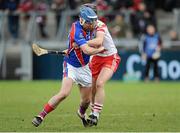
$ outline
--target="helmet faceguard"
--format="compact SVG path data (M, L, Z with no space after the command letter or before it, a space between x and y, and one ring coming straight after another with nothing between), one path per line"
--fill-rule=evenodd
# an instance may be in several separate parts
M95 26L97 21L97 19L91 20L93 21L88 21L82 18L81 19L80 24L82 25L87 24Z

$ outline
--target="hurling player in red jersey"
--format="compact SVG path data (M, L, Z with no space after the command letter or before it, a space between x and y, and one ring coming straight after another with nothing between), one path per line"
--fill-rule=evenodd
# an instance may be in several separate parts
M90 64L90 68L92 72L92 94L91 109L92 111L90 115L89 114L89 119L88 121L90 125L97 125L99 118L100 113L103 107L104 100L105 96L104 86L107 81L111 78L113 74L117 69L120 62L120 58L118 54L117 55L117 50L115 46L115 45L106 25L106 24L99 20L97 20L96 29L95 27L96 36L94 39L90 40L87 42L89 46L96 47L104 46L105 50L102 52L92 56L91 62ZM92 8L96 13L96 5L89 3L82 5L84 6Z

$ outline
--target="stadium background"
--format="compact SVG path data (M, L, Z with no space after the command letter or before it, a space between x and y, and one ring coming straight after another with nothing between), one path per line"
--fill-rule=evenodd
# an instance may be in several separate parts
M140 56L138 47L141 34L145 32L145 26L150 23L155 25L160 33L163 41L163 52L161 58L161 64L159 61L159 68L161 72L161 79L166 80L180 80L180 55L178 54L179 50L179 40L178 36L180 31L180 20L179 1L175 0L158 1L152 0L153 1L144 0L145 5L144 10L141 3L143 0L122 0L104 1L100 0L94 1L84 0L86 1L74 0L70 1L60 0L56 0L52 1L48 0L40 0L38 1L26 0L11 2L7 8L3 7L3 0L1 0L0 27L1 34L0 38L1 43L0 47L0 72L1 70L0 79L22 79L26 80L37 79L60 79L62 74L62 57L49 55L42 57L38 57L34 56L30 46L31 46L32 42L38 42L43 48L63 50L68 47L66 46L68 32L72 22L78 18L78 8L82 3L93 2L97 3L99 19L107 23L116 45L122 58L122 62L117 72L112 79L123 79L123 75L140 79L142 78L143 66L141 61L136 61L136 55ZM133 54L135 54L130 61L133 61L132 65L127 65L129 58ZM8 18L8 12L12 16ZM115 30L120 29L119 32ZM141 6L137 5L141 4Z
M94 131L157 131L161 132L166 131L180 131L179 124L180 123L179 116L180 109L179 105L180 85L179 83L180 77L180 1L176 0L19 0L0 0L0 131ZM98 127L85 129L83 128L75 115L76 107L78 107L78 90L74 89L69 99L63 103L62 107L58 108L46 121L40 128L36 129L30 124L33 115L37 113L52 94L58 91L59 87L59 81L62 77L62 66L63 56L49 55L38 57L32 52L31 43L36 42L41 46L48 49L62 50L67 48L66 44L68 32L72 22L78 18L78 13L79 5L88 2L98 2L98 12L99 18L107 24L109 28L122 59L122 61L117 71L114 75L112 79L117 81L110 81L106 87L106 100L104 109L102 115L102 119ZM158 65L160 72L160 82L155 82L143 83L142 78L144 69L144 65L139 52L139 39L144 30L145 26L152 22L157 28L162 38L163 44L162 54ZM141 5L142 11L138 9L142 1L147 6ZM115 30L122 29L117 33ZM7 8L5 2L9 3ZM150 75L152 78L153 74L151 71Z

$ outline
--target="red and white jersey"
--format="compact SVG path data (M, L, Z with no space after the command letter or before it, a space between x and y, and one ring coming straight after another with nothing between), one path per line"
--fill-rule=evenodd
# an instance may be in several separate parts
M96 32L97 31L101 31L105 33L103 42L103 46L104 46L105 50L103 53L99 53L96 55L101 56L109 56L117 53L117 50L112 38L106 25L106 24L99 20L97 20Z

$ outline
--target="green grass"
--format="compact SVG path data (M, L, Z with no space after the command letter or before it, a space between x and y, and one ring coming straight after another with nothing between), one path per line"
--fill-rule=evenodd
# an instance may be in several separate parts
M104 107L101 116L100 120L97 127L84 128L81 123L79 119L76 115L76 111L79 105L79 91L75 85L70 96L53 112L47 116L45 120L40 127L36 128L32 126L31 121L34 115L41 111L43 106L59 89L61 83L58 81L35 81L29 82L7 81L0 81L0 131L3 132L7 131L12 132L23 132L27 131L40 132L46 131L67 132L96 132L100 131L107 132L126 131L130 132L131 131L138 132L140 131L147 132L151 131L155 132L180 131L180 83L176 82L148 83L135 83L111 82L107 83L105 91L106 91L106 97Z

